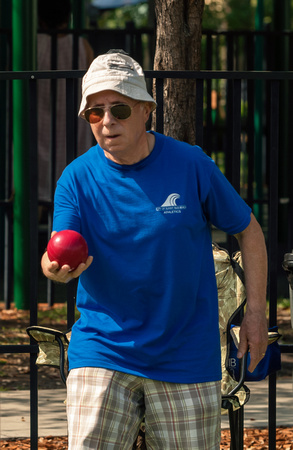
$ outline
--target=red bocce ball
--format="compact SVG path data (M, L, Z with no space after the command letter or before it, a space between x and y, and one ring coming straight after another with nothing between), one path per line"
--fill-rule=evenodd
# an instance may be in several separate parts
M71 270L77 268L80 263L85 263L87 259L88 255L88 248L87 243L81 234L75 231L71 230L62 230L64 231L57 232L50 240L47 247L47 251L50 261L57 261L60 267L66 264L70 266Z

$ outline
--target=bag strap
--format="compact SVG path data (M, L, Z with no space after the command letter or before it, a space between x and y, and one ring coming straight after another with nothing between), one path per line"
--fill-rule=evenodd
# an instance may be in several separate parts
M230 257L232 267L235 272L236 273L243 284L245 287L245 276L243 268L240 265L233 255L231 258Z

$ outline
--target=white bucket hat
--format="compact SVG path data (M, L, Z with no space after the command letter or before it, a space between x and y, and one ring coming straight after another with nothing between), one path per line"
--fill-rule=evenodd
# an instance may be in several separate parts
M152 96L148 94L143 70L138 63L124 52L119 50L110 50L108 53L101 55L94 59L89 68L82 81L82 98L79 112L79 116L84 118L84 112L87 107L87 99L90 95L107 90L112 90L133 99L152 103L153 107L152 110L156 109L156 103Z

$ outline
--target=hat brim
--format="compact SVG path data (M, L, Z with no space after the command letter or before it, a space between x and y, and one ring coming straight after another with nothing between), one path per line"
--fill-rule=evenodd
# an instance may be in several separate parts
M110 90L117 92L124 96L132 99L137 100L148 102L152 104L152 112L156 108L157 104L151 95L146 91L132 85L130 91L129 86L126 86L125 83L118 83L115 81L111 82L107 81L103 83L99 83L98 87L95 85L89 86L84 93L82 99L78 115L82 118L85 118L84 113L87 108L87 100L90 95L96 94L103 91Z

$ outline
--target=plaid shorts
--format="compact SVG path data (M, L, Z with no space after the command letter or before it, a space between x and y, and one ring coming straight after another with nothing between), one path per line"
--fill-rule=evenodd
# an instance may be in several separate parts
M131 450L136 439L142 421L145 416L145 441L148 449L159 450L179 449L184 450L218 450L220 446L220 417L221 399L220 382L213 382L194 384L182 384L162 382L104 369L87 367L71 370L67 382L67 407L69 450L87 450L91 449L114 450Z

